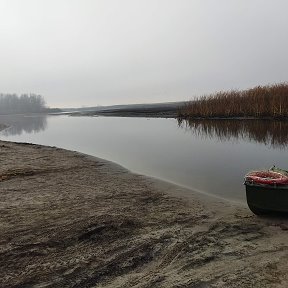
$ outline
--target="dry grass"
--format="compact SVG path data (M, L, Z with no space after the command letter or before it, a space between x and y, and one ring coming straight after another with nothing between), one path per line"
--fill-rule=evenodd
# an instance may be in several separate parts
M178 114L179 118L190 118L198 117L211 118L218 117L222 118L237 117L276 118L283 118L288 117L288 83L277 84L264 86L258 86L251 89L241 91L235 90L224 92L218 92L211 95L199 97L198 99L188 102L184 107L180 109Z

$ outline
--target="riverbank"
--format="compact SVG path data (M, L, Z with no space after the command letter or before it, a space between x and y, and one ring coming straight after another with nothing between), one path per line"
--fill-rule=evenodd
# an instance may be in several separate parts
M277 120L278 119L287 120L288 114L288 103L287 99L288 89L288 84L285 82L278 84L259 86L244 90L238 90L222 91L194 99L188 102L179 109L179 116L186 118L195 118L199 117L208 118L250 117L254 117L259 119L270 118Z
M107 107L99 107L96 109L91 108L91 110L86 110L87 108L75 112L71 111L70 116L96 116L119 117L133 117L156 118L177 118L178 114L179 108L184 105L185 102L172 102L170 103L143 104L118 105Z
M155 118L177 118L177 108L145 108L147 109L141 108L132 108L130 109L124 109L114 110L114 109L102 111L80 112L71 114L71 116L97 116L116 117L134 117Z
M288 283L287 269L288 241L288 221L284 218L260 218L253 215L246 207L212 198L163 182L132 173L117 165L97 158L57 148L0 141L0 188L1 192L0 211L0 287L7 287L156 287L286 287Z

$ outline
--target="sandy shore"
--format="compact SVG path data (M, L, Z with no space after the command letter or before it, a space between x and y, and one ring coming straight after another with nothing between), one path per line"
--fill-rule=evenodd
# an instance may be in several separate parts
M196 288L217 287L288 287L288 221L284 218L260 218L253 215L246 207L210 198L182 188L139 175L135 175L115 164L100 159L61 149L36 145L18 144L0 141L0 157L1 161L0 174L0 287L114 287L133 287L137 288L160 287Z

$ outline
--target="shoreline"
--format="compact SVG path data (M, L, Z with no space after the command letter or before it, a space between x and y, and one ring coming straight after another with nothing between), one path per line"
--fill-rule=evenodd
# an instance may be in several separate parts
M0 141L0 156L1 160L0 179L1 200L0 205L1 220L0 225L0 287L126 287L235 287L285 287L288 283L286 255L288 255L288 220L280 217L260 218L253 215L246 207L195 192L162 180L132 173L121 165L92 156L62 149L34 144Z
M145 179L153 185L164 191L172 197L183 198L189 201L193 201L196 198L202 202L215 203L225 203L228 205L232 205L237 206L243 208L248 208L245 201L237 200L230 199L222 197L203 191L198 190L195 188L186 186L181 184L156 177L135 172L130 170L119 163L109 160L88 154L77 151L72 152L83 156L93 160L105 163L105 165L110 166L113 170L117 169L122 170L131 174L136 175ZM65 150L67 149L59 148ZM72 151L71 149L67 151Z

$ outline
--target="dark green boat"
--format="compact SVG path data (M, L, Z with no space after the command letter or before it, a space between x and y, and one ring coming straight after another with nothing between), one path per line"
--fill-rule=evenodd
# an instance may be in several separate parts
M274 166L266 171L257 171L248 173L245 177L246 195L248 205L250 209L254 214L259 215L267 214L273 212L288 212L288 171L280 169Z

